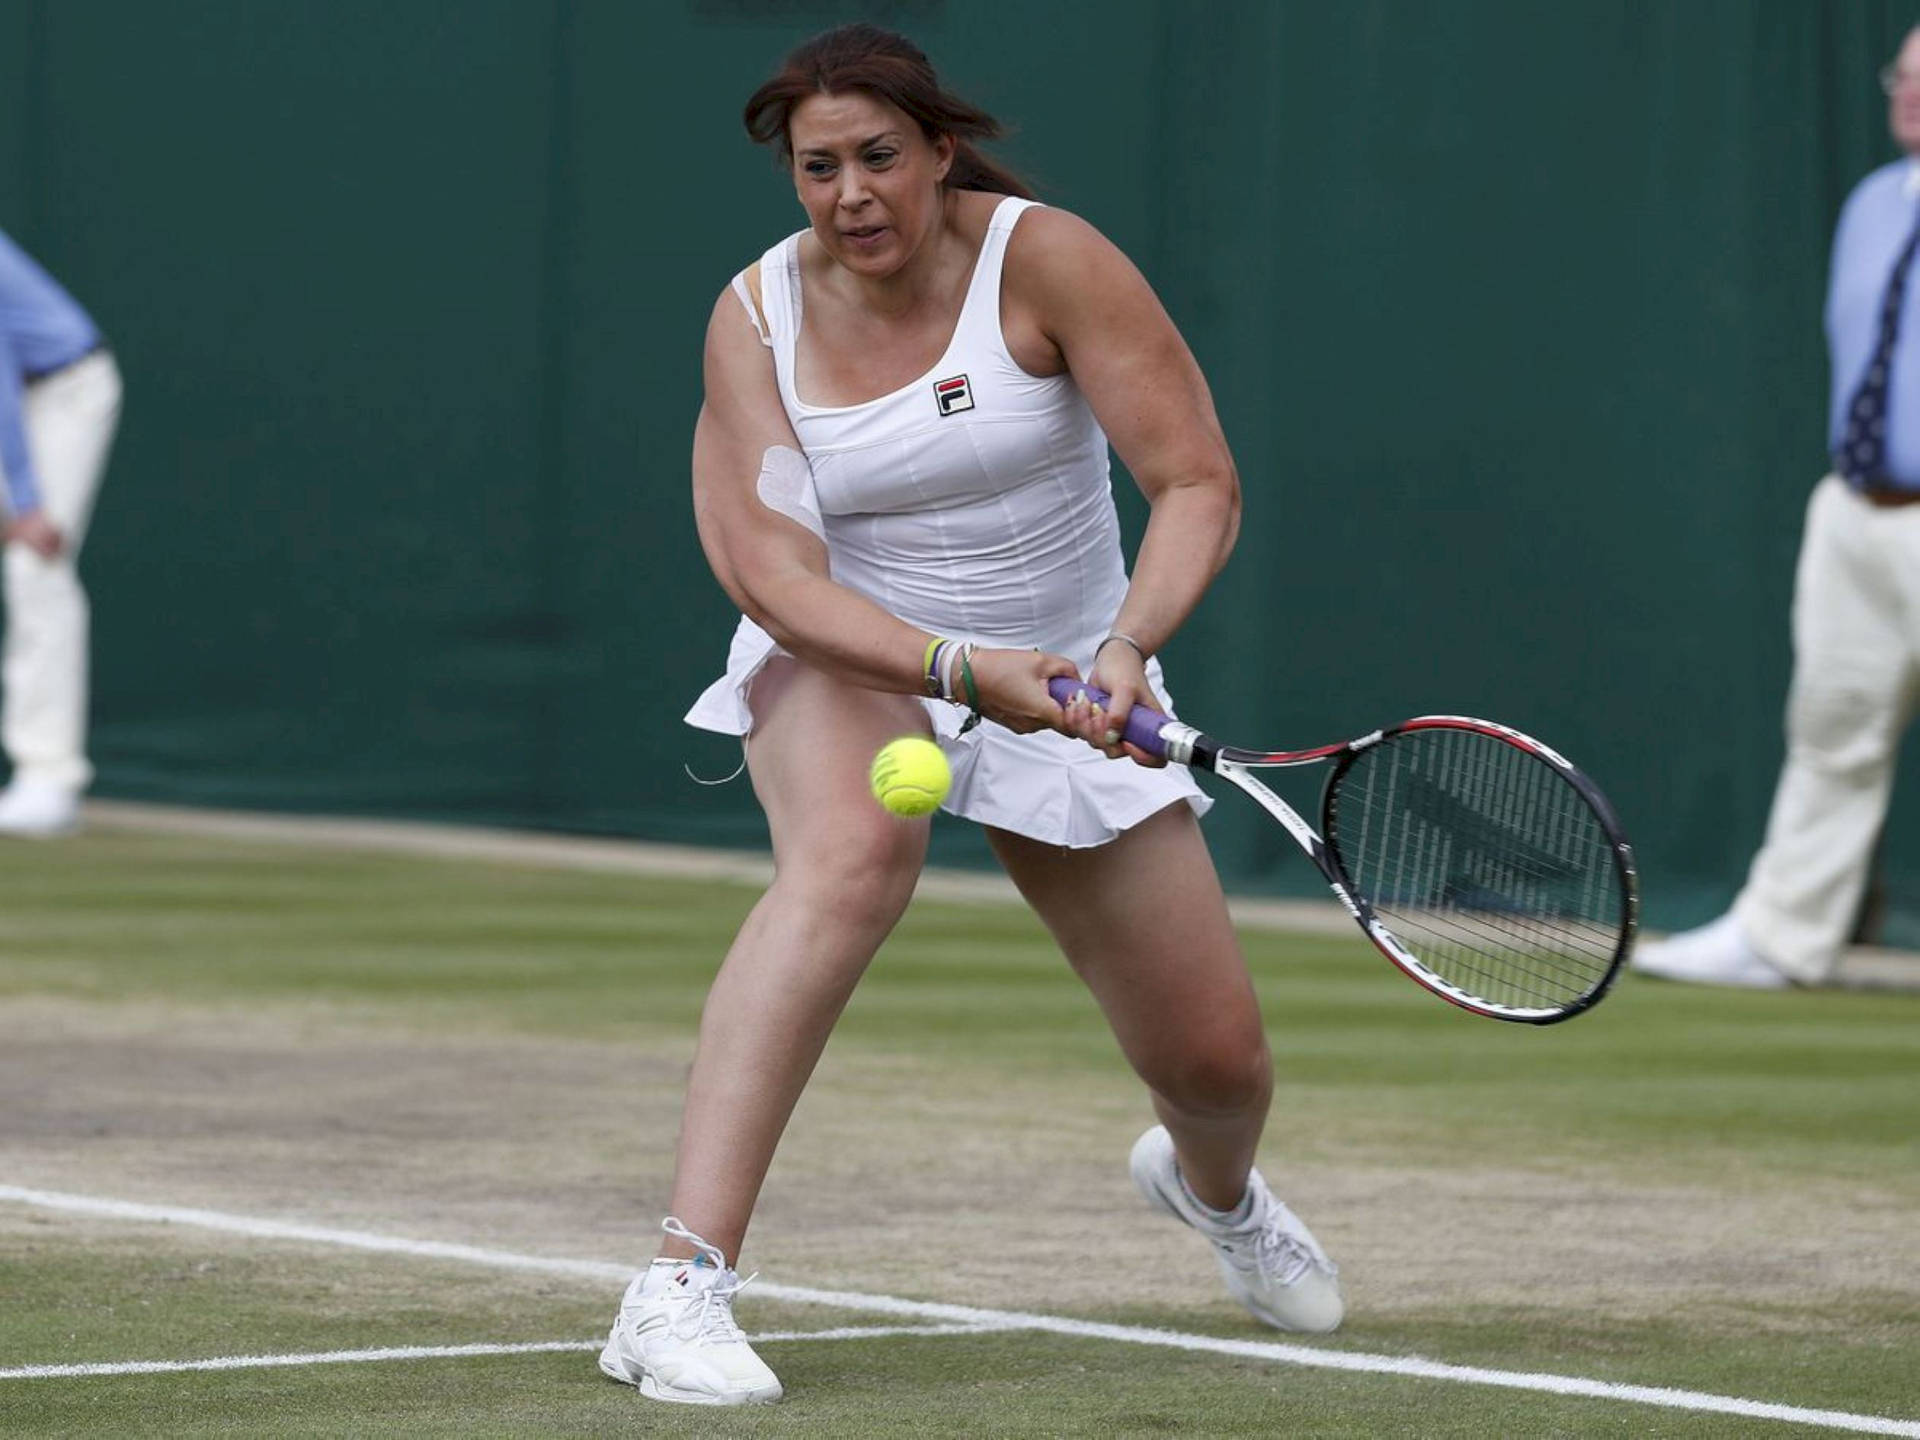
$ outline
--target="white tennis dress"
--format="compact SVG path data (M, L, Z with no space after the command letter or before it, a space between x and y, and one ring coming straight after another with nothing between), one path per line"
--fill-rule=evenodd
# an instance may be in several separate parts
M855 406L810 405L796 392L795 349L803 314L797 233L769 250L760 262L762 297L781 398L810 466L833 578L918 628L989 647L1037 648L1066 655L1086 673L1124 598L1128 582L1110 483L1107 439L1071 375L1037 377L1022 371L1007 350L1000 324L1001 273L1011 230L1032 202L1008 197L992 215L953 337L933 369L889 395ZM953 767L954 783L943 810L1066 848L1100 845L1173 802L1184 801L1202 814L1212 803L1182 766L1153 769L1110 759L1078 740L1048 731L1020 736L989 720L961 736L964 707L927 699L933 729ZM781 649L765 631L743 616L731 646L726 674L705 691L685 719L697 727L740 736L752 729L747 694L756 673ZM1157 661L1147 671L1162 703L1169 704ZM746 301L744 276L734 286Z

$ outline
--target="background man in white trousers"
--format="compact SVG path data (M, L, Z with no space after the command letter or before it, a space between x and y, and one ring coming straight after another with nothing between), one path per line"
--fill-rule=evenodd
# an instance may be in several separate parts
M0 797L0 835L47 836L65 833L77 825L79 801L93 775L86 751L91 612L76 570L79 552L120 414L121 382L115 363L91 317L4 233L0 233L0 471L4 471L4 655L0 662L0 742L11 764L11 777Z
M1787 706L1788 751L1761 849L1730 912L1706 927L1641 947L1632 968L1661 978L1755 988L1821 984L1831 976L1854 924L1890 795L1898 746L1920 689L1920 312L1920 48L1920 28L1914 29L1881 79L1889 98L1891 132L1907 157L1871 173L1849 195L1834 238L1825 321L1832 365L1830 434L1833 471L1818 484L1808 509L1793 603L1794 670Z

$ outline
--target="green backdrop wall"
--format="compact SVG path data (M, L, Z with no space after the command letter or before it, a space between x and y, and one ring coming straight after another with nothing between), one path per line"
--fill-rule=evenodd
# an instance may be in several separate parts
M725 774L736 752L678 719L719 665L734 618L698 555L685 479L704 316L729 275L801 221L788 184L740 132L739 104L791 44L825 25L864 15L914 33L954 85L1017 127L1002 153L1123 245L1155 283L1207 369L1247 487L1247 530L1232 566L1167 658L1186 713L1225 735L1309 744L1422 710L1481 712L1546 736L1603 779L1639 844L1654 924L1698 920L1728 900L1760 835L1781 752L1788 599L1802 504L1822 465L1826 367L1819 323L1829 229L1850 184L1893 154L1874 77L1913 15L1893 4L1750 0L1392 3L1388 0L822 5L796 0L278 0L13 0L0 7L0 222L64 279L110 331L128 380L128 412L85 562L96 611L95 742L100 794L194 804L440 818L750 847L765 835L745 782L703 789L682 768ZM1220 805L1209 824L1229 881L1244 890L1309 890L1310 872L1241 805ZM1908 767L1885 850L1895 937L1920 935L1920 779ZM983 863L978 836L945 824L936 858Z

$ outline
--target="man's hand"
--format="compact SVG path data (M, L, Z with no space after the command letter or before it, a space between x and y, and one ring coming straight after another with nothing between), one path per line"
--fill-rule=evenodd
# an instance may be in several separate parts
M6 544L22 543L46 559L56 558L65 548L65 538L60 529L48 519L43 510L36 510L7 521L0 533Z

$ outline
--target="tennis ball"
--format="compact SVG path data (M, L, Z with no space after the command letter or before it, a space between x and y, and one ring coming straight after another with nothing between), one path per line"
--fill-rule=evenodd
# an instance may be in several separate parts
M870 782L873 793L883 807L893 814L905 817L925 815L935 810L948 793L951 783L951 771L945 756L937 744L922 737L910 736L896 739L881 748L875 757L870 770Z

